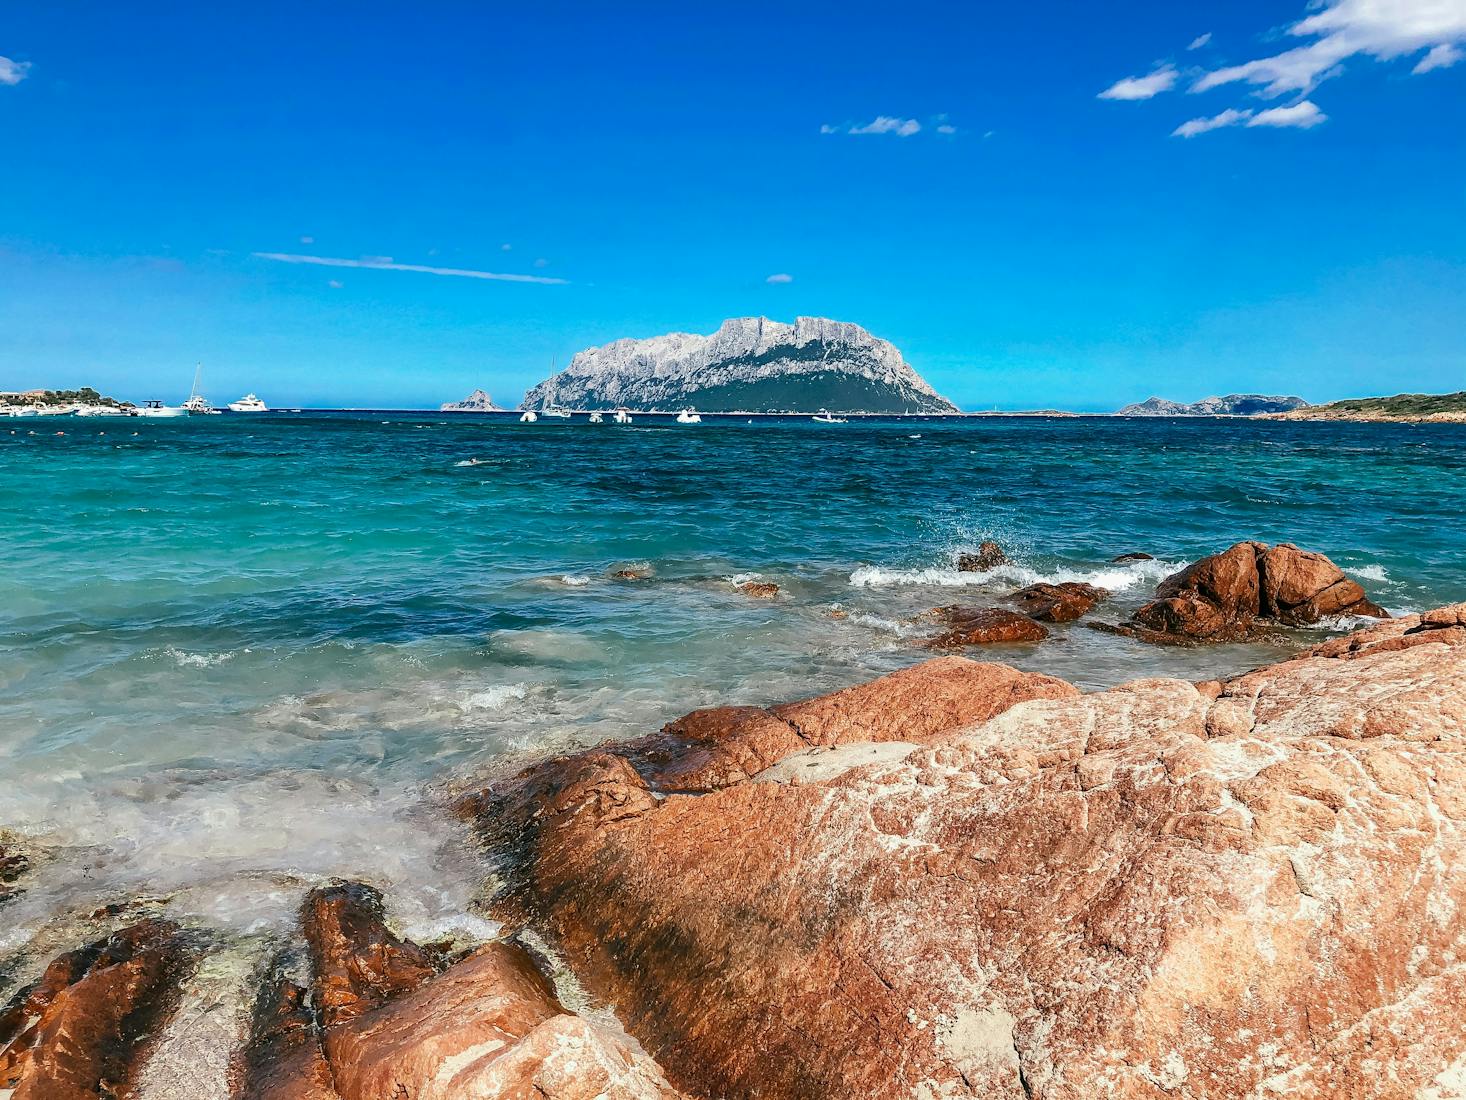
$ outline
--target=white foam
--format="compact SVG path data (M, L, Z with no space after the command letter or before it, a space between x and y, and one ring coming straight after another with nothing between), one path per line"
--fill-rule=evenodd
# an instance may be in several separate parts
M1376 563L1373 563L1351 568L1346 571L1358 578L1384 583L1389 583L1389 577L1384 567Z
M497 685L478 691L472 692L462 699L461 704L466 711L483 710L504 710L525 699L529 692L531 685L523 683Z
M180 650L175 647L170 646L163 649L163 654L174 659L180 667L199 668L214 667L230 660L236 655L231 651L219 653L193 653Z
M1159 580L1183 567L1177 563L1155 559L1127 563L1106 565L1091 569L1063 567L1042 571L1009 562L986 571L960 571L952 566L936 566L914 569L899 569L876 566L863 566L852 573L848 581L854 587L877 588L910 585L941 587L978 587L1000 583L1020 587L1038 583L1088 583L1112 592L1124 591Z
M931 628L918 625L864 612L854 612L847 615L847 622L902 638L907 638L931 632Z
M728 578L728 583L735 587L762 579L762 574L757 572L746 572L733 575Z

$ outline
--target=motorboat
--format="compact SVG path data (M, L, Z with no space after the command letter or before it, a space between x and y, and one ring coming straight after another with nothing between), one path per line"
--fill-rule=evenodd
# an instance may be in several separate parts
M692 409L684 409L676 416L676 423L683 424L700 424L702 420L701 416Z
M549 405L542 410L542 414L547 418L568 420L572 417L571 411L561 406Z
M817 423L828 424L844 424L849 423L847 419L835 417L826 410L822 409L819 413L813 416L812 420Z
M589 416L589 422L598 424L603 422L604 418L602 414L598 411L592 411Z
M86 405L76 408L75 414L80 417L115 417L128 415L127 411L117 406L95 405Z
M533 410L525 410L520 417L520 423L533 423L537 422L539 418L537 413Z
M261 413L269 411L267 405L254 394L250 393L243 398L229 403L227 407L231 412L242 413Z
M188 415L182 406L165 406L160 400L154 399L146 401L135 409L134 415L149 418L173 418Z
M613 422L622 425L631 424L633 421L629 411L623 407L619 407L613 411Z

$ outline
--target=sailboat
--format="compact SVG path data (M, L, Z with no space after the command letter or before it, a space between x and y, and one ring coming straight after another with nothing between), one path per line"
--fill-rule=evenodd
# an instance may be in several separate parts
M201 373L201 363L197 364L190 396L182 407L190 415L220 415L220 410L214 409L207 399L199 391L199 385Z
M571 419L571 411L552 399L541 408L541 414L547 418L556 419ZM553 379L556 373L556 358L552 354L552 360L549 377Z

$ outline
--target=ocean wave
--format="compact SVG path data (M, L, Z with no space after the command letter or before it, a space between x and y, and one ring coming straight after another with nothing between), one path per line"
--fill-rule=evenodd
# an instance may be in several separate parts
M1361 566L1348 568L1346 571L1355 577L1383 583L1390 583L1390 579L1384 567L1376 563L1372 563Z
M932 629L930 625L925 626L909 621L897 620L866 612L852 612L847 615L846 621L862 627L904 639L931 633Z
M459 704L464 711L481 711L485 710L498 711L506 709L512 704L526 699L532 686L526 682L513 684L496 685L480 690L471 692L462 698Z
M1153 583L1179 570L1185 564L1155 559L1119 564L1109 564L1090 569L1066 567L1040 570L1013 563L1006 563L985 571L960 571L949 565L910 569L900 569L876 566L863 566L852 572L848 583L854 587L879 588L900 586L977 587L999 583L1020 587L1038 583L1056 584L1070 582L1088 583L1112 592L1118 592Z
M180 650L170 645L162 651L162 655L172 658L180 667L195 668L206 668L218 666L236 657L235 651L227 651L219 653L194 653Z
M732 575L727 578L729 584L735 587L761 579L763 575L758 572L745 572Z

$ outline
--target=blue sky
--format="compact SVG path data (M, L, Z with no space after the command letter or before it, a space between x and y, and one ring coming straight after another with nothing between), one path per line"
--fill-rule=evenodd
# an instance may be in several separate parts
M1466 1L1347 0L1311 9L1301 0L1208 3L902 4L300 4L120 6L8 3L0 11L0 388L91 383L123 397L181 399L201 359L207 393L218 402L255 389L274 404L431 406L482 385L506 405L578 349L620 337L711 330L726 316L819 314L857 322L893 342L936 387L966 407L1109 409L1154 393L1185 400L1230 391L1295 392L1313 400L1386 392L1466 389L1466 63ZM517 282L410 268L518 276Z

